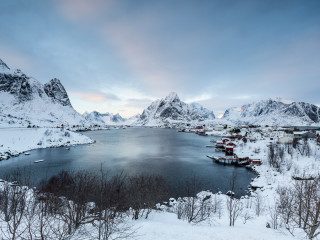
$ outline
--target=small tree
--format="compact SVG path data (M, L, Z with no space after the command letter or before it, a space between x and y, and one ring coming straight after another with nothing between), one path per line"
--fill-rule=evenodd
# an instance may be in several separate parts
M234 226L235 223L237 219L241 214L243 209L243 205L240 199L235 198L234 196L234 192L236 184L237 179L237 175L235 171L234 170L230 179L230 183L231 191L228 192L230 193L229 196L227 198L227 206L229 221L229 226Z

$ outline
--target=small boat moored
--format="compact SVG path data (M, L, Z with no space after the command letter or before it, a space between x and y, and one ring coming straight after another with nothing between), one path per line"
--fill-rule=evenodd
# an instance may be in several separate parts
M34 161L34 163L39 163L45 161L43 160L38 160Z

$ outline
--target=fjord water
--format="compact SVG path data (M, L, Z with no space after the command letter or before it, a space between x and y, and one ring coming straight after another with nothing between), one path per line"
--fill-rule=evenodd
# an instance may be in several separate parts
M234 171L237 176L235 193L240 194L246 194L246 190L251 180L255 175L250 171L244 168L218 164L205 156L209 154L217 154L213 148L207 148L206 145L212 145L209 140L213 137L204 136L188 133L180 133L173 129L147 128L127 128L125 129L119 129L85 132L84 134L97 141L95 144L72 146L69 151L64 147L33 150L29 156L22 154L20 156L4 161L0 161L0 178L8 174L13 173L18 167L24 172L30 173L31 179L36 183L43 179L46 179L62 170L81 170L98 171L102 168L111 174L115 174L123 172L128 175L133 175L142 173L149 174L157 174L163 176L169 183L172 190L172 196L180 196L184 194L183 189L183 185L185 181L195 176L203 183L199 186L198 191L205 190L210 190L214 192L221 191L225 194L230 188L230 180ZM33 162L41 159L45 162L37 163Z

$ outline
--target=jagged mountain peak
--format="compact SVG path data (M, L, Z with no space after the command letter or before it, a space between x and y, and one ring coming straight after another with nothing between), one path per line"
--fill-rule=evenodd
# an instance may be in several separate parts
M170 92L164 99L165 101L170 102L176 101L180 101L180 99L177 93L175 92Z
M29 77L20 70L8 70L7 66L1 59L0 67L7 70L0 72L0 113L3 115L12 116L0 122L0 125L10 124L12 123L20 125L31 124L42 126L72 125L90 125L90 122L86 121L84 117L74 110L71 104L65 89L59 80L55 78L45 84L43 84L31 77ZM20 119L18 124L18 119Z
M208 120L213 120L215 117L213 112L203 107L199 104L194 103L192 104L188 104L180 100L177 93L173 92L164 98L155 101L150 104L143 112L137 122L138 125L162 125L169 122L185 122L183 123L192 122L198 122Z
M55 78L54 78L44 85L44 90L47 95L54 101L59 103L64 106L71 106L71 102L70 101L67 93L64 87L61 83L59 79Z
M2 61L2 59L0 59L0 70L10 70L10 69L5 62Z

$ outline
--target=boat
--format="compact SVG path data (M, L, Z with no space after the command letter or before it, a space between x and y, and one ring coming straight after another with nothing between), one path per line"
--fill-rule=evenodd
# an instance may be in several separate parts
M237 164L244 166L249 164L250 163L246 160L242 160L237 162L239 163Z
M213 159L213 160L217 160L219 159L215 156L211 155L207 155L207 157Z
M224 148L224 143L220 141L217 141L215 147L218 148Z
M28 152L23 153L26 155L30 155L30 153Z
M66 150L70 150L69 146L68 148L67 146Z
M39 163L45 161L43 160L38 160L34 161L34 163Z
M223 163L227 164L225 163L233 164L237 164L238 160L237 158L233 157L225 157L217 156L207 155L207 157L212 159L219 163Z

